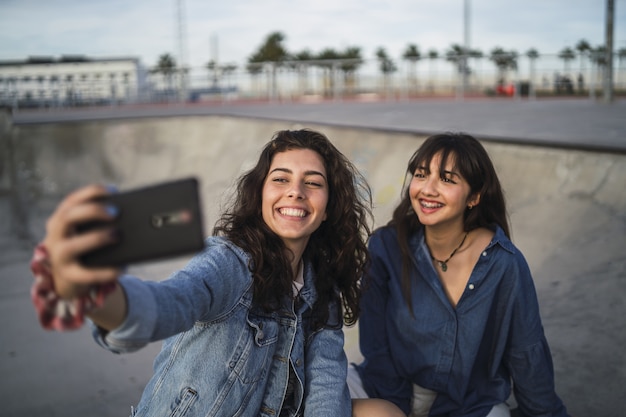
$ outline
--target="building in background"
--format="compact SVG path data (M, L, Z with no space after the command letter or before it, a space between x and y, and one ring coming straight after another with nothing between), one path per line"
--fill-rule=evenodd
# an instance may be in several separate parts
M130 57L108 58L92 58L80 55L66 55L59 58L49 57L30 57L23 61L0 61L0 105L23 107L49 107L95 105L125 103L141 101L147 84L147 71L141 64L138 58Z

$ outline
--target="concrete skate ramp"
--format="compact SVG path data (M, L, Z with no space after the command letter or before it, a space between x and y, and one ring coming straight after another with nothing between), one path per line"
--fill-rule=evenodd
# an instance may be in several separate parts
M0 319L3 331L0 363L2 408L6 415L52 416L82 416L86 415L113 416L127 415L151 373L151 362L159 347L157 343L135 354L118 356L103 351L92 342L87 329L65 334L45 332L38 327L27 295L31 280L27 265L31 243L43 235L45 218L62 195L88 182L112 183L124 189L192 175L200 179L207 234L230 191L235 177L253 165L263 144L278 130L308 127L322 131L360 168L372 187L377 226L386 222L401 192L406 162L425 137L416 135L375 130L215 116L183 117L14 126L5 136L4 154L16 163L0 171L3 189L1 211L0 269L4 285L0 297ZM505 189L515 243L524 252L533 272L540 301L546 334L553 352L557 390L574 416L619 417L626 407L623 389L626 383L626 310L624 285L626 277L626 155L483 141L494 161ZM161 280L186 260L179 259L134 267L131 272L150 275L150 279ZM346 350L352 359L359 359L356 329L347 330ZM20 221L29 225L20 233L30 235L30 240L10 238L8 232L18 230ZM18 194L10 193L17 183Z

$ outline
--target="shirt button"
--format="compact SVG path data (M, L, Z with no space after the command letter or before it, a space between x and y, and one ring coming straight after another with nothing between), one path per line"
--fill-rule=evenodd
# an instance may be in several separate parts
M302 362L301 359L297 359L295 363L297 367L298 365L298 367L300 366Z
M487 256L487 251L484 251L482 254L482 256Z
M474 284L469 284L468 288L471 290L473 290L475 288Z

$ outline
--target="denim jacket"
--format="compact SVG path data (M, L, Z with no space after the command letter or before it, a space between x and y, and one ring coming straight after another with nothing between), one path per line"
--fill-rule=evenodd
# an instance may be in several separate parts
M408 309L401 282L402 262L395 228L387 226L375 232L369 243L372 263L362 299L362 312L359 323L360 347L365 360L357 367L368 395L388 399L409 413L413 384L438 392L429 416L485 417L494 405L505 402L510 394L512 381L520 411L525 416L564 417L568 414L555 391L552 359L542 326L536 292L528 266L523 256L499 227L489 245L483 251L455 308L449 301L432 263L424 238L423 228L409 238L409 246L413 261L410 295L414 311Z
M308 315L316 298L313 268L305 262L304 286L300 292L301 303L295 305L292 299L286 299L279 310L269 313L252 306L252 277L248 267L249 257L243 250L224 238L209 237L203 252L193 258L187 266L163 282L150 282L127 276L120 280L129 302L127 318L120 327L106 334L94 330L94 335L99 344L116 353L135 351L150 342L165 339L161 350L154 362L154 375L145 388L140 402L133 415L137 417L149 416L206 417L210 416L279 417L287 386L290 365L295 371L297 382L295 389L295 410L289 411L288 416L351 416L351 404L346 383L347 361L343 348L343 333L339 306L335 304L331 316L335 322L317 331L311 330Z

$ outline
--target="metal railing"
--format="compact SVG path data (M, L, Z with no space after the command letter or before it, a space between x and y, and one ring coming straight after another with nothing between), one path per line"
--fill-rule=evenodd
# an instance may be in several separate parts
M469 58L467 85L463 85L463 76L458 65L443 58L433 59L423 58L416 62L398 61L398 71L385 74L380 72L378 60L353 60L299 61L257 64L256 69L245 63L242 67L230 66L228 71L203 68L193 68L166 76L158 73L145 74L146 82L141 85L130 82L113 83L109 80L35 81L30 78L7 77L0 79L0 105L10 106L14 109L114 105L134 103L159 103L180 101L195 102L234 100L303 101L334 100L407 99L423 97L493 96L502 95L537 97L551 95L578 95L592 98L601 96L603 68L592 63L590 59L563 61L555 55L544 55L534 60L519 55L515 70L500 71L488 58ZM613 86L617 95L626 93L626 68L623 61L615 59Z

